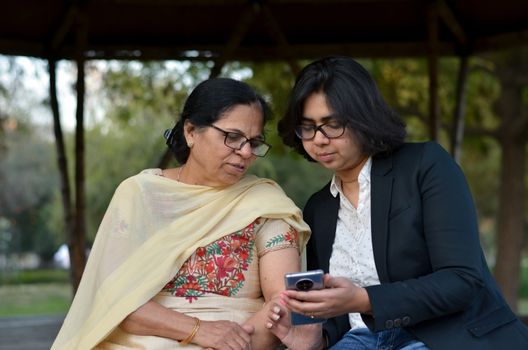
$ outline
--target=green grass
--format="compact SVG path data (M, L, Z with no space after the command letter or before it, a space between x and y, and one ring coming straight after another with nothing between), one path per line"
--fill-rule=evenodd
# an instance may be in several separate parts
M14 316L33 315L65 314L70 306L72 295L70 283L42 283L40 284L30 284L8 285L0 286L0 317Z
M30 284L49 283L69 283L69 270L57 269L38 269L36 270L22 270L5 272L5 271L0 272L0 285Z

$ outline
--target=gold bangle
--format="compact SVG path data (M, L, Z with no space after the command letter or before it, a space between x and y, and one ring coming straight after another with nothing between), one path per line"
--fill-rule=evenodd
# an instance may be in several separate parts
M195 319L195 323L194 327L188 336L184 339L179 342L179 344L184 346L189 344L192 341L196 334L200 326L200 319L195 317L191 317Z

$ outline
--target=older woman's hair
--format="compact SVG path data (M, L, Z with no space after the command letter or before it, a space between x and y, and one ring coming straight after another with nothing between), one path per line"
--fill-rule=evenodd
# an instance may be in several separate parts
M333 111L337 120L347 126L356 136L364 154L373 155L389 154L403 143L406 135L405 124L396 113L386 103L369 73L357 62L349 57L341 56L329 56L313 62L303 68L297 79L290 95L287 110L278 125L279 134L285 144L292 147L299 153L309 160L314 161L304 149L301 140L295 136L294 128L302 122L305 100L313 93L324 93L329 108Z
M264 99L259 95L247 84L243 82L228 78L215 78L206 80L197 85L188 97L185 103L181 117L172 130L166 135L167 139L167 144L177 160L181 164L185 163L189 156L190 150L186 142L184 135L184 128L185 121L189 120L194 126L199 128L211 125L237 105L250 105L254 104L260 108L263 116L263 127L270 118L269 108Z

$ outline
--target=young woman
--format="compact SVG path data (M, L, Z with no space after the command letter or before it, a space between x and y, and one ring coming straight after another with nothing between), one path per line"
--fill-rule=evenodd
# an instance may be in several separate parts
M405 143L405 124L386 104L372 78L360 64L348 57L327 57L314 62L305 67L296 80L285 115L278 127L284 142L311 161L315 161L334 172L331 182L311 197L305 206L304 218L313 231L307 249L307 268L326 270L325 290L304 292L286 291L282 293L282 303L271 308L267 325L292 349L322 348L325 344L333 349L475 349L528 349L528 330L516 317L507 305L489 271L480 246L476 211L463 173L447 152L434 142ZM285 315L286 310L281 305L290 310L314 317L327 318L321 335L320 327L289 327Z

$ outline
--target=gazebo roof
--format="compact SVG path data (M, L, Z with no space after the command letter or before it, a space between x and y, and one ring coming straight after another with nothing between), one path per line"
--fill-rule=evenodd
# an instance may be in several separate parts
M177 59L208 60L220 57L230 60L251 61L306 58L337 53L358 57L425 56L432 48L440 55L481 52L505 47L522 45L528 43L528 0L435 0L431 1L417 0L266 0L257 1L235 0L218 1L208 0L90 0L83 1L53 0L16 0L2 3L0 14L0 54L73 59L78 52L83 52L85 58L119 59Z

